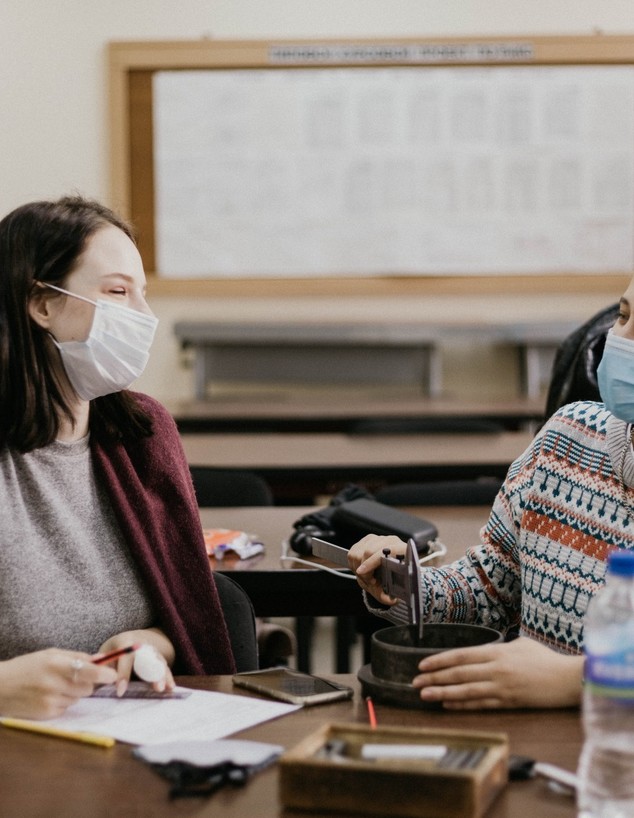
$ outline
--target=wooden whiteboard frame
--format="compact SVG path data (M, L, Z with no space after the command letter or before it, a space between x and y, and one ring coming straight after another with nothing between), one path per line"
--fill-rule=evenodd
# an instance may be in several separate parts
M225 68L259 68L381 66L427 66L592 65L634 65L634 36L593 35L589 36L533 37L518 36L442 39L405 38L349 40L268 40L218 41L206 39L196 41L112 42L108 47L110 104L110 173L112 206L136 225L140 234L140 248L152 280L152 292L158 294L237 296L369 295L402 296L445 294L512 294L535 293L537 279L541 293L604 293L612 301L629 279L631 274L598 276L574 274L515 276L443 276L397 277L285 279L173 279L154 274L154 238L152 124L151 76L155 71ZM320 60L318 56L284 62L271 62L270 50L277 47L316 56L323 49L338 52L348 49L355 57L344 61ZM425 49L425 61L398 58L399 47ZM365 52L378 53L389 54L385 59L364 58Z

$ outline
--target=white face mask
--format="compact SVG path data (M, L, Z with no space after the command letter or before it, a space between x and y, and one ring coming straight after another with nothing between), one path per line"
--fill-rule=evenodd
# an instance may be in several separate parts
M94 301L42 281L45 286L94 305L95 311L88 338L84 341L54 342L59 350L68 379L78 396L86 401L126 389L142 374L149 358L149 352L158 322L156 317L101 299Z

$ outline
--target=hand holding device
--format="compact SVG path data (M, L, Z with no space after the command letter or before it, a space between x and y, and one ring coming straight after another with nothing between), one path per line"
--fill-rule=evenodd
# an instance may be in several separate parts
M418 552L414 540L410 539L407 544L405 555L391 556L389 549L384 549L380 567L381 585L385 593L394 598L404 601L407 606L410 620L413 624L418 626L418 640L422 640L423 627L422 616L422 592L420 566ZM312 554L327 559L338 565L348 566L348 549L329 543L318 538L311 537Z

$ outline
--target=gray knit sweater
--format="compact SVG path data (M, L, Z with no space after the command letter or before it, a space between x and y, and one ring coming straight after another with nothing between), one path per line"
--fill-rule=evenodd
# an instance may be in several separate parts
M74 443L57 442L26 454L8 450L0 452L0 643L0 661L19 654L52 646L95 652L108 637L125 630L150 627L154 622L150 604L111 509L111 504L95 475L87 437Z

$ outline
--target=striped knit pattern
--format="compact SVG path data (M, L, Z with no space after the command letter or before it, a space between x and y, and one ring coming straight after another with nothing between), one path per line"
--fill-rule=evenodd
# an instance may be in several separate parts
M505 632L518 626L521 633L563 652L579 653L583 645L583 620L590 598L604 582L607 554L614 548L634 549L634 458L627 424L613 417L601 403L581 402L562 407L545 425L525 452L512 465L481 534L481 544L468 550L464 558L444 568L423 569L425 598L424 619L430 622L470 622L489 626ZM386 615L395 622L403 621L403 607L399 604Z

